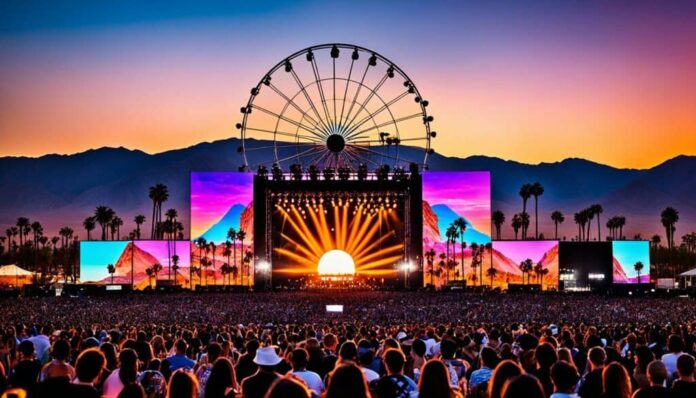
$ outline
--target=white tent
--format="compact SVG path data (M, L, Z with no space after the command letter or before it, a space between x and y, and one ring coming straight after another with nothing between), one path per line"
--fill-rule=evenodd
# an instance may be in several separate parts
M32 276L33 273L24 269L23 269L15 264L0 266L0 277L5 276L11 276L13 277L18 276L22 277L23 276Z
M688 271L681 273L679 276L681 280L680 283L680 287L685 288L691 288L695 286L696 286L696 268L695 268Z
M693 269L682 273L678 276L685 277L692 277L696 276L696 268Z

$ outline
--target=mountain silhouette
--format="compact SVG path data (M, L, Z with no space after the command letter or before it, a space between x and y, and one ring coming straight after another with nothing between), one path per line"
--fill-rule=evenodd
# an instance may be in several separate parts
M121 148L101 148L71 155L48 155L36 158L20 157L0 157L0 229L16 223L17 217L24 216L41 221L47 234L56 234L59 228L68 225L83 237L82 219L93 214L96 205L111 206L125 222L122 234L134 229L133 216L143 214L149 217L143 228L148 229L152 205L148 197L148 188L157 183L168 185L170 196L163 208L177 208L180 220L188 227L190 186L189 177L191 171L236 171L241 162L237 150L241 140L233 138L155 154ZM561 210L566 216L566 221L559 226L559 239L574 237L577 229L572 220L573 213L593 203L600 203L604 208L600 223L615 215L623 215L628 219L623 234L629 238L639 233L646 239L656 233L664 234L659 213L666 206L676 207L680 213L676 236L696 230L696 175L696 156L679 156L649 169L620 169L576 158L551 163L527 164L485 156L458 158L433 154L429 159L429 170L489 170L492 174L492 210L502 210L508 219L502 230L502 239L514 237L509 224L513 214L522 210L522 204L518 192L522 183L539 182L546 188L539 202L539 230L548 238L553 236L552 210ZM248 151L251 165L272 159L270 149ZM415 148L401 147L400 156L417 159ZM268 146L270 142L249 140L246 145L250 148ZM283 148L278 156L291 152L295 148ZM530 213L534 224L533 204Z

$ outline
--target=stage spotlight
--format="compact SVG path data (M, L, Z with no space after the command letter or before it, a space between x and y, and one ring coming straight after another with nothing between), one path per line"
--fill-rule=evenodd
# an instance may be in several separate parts
M267 168L263 165L259 165L257 169L257 175L262 178L265 179L269 178L268 177L268 172Z
M271 171L273 180L276 181L282 181L283 179L283 174L282 170L277 163L273 165Z
M366 164L360 164L358 167L357 177L359 181L363 181L367 179L368 173L368 168Z
M319 170L316 165L313 164L309 166L308 171L309 177L311 181L317 181L318 179L319 174Z
M302 180L302 175L303 171L302 169L302 165L298 164L292 164L290 167L290 172L292 173L292 177L294 181L298 181Z
M325 168L323 171L324 180L330 181L334 179L335 174L335 170L334 169L329 167L330 168Z
M270 272L271 270L271 264L267 261L263 260L256 262L256 268L260 273L264 273L265 274Z

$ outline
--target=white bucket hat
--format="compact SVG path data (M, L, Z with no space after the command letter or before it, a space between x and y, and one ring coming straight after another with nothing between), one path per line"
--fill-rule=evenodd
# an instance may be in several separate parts
M259 348L256 352L253 362L261 366L274 366L281 362L282 360L277 354L273 346L269 346L267 347Z

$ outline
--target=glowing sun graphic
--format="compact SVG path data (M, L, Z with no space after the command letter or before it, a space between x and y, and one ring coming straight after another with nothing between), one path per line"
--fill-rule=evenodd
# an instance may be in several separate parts
M334 275L342 278L363 277L381 278L396 276L395 264L403 258L404 243L395 232L403 228L402 221L396 211L380 210L371 211L363 205L349 205L325 207L320 204L316 206L289 206L287 210L281 206L276 209L280 218L280 231L281 245L273 249L279 261L273 271L298 277L314 275L324 279Z
M331 250L322 255L318 264L318 273L320 276L333 275L337 275L346 276L355 274L355 265L351 256L343 250L339 250Z

